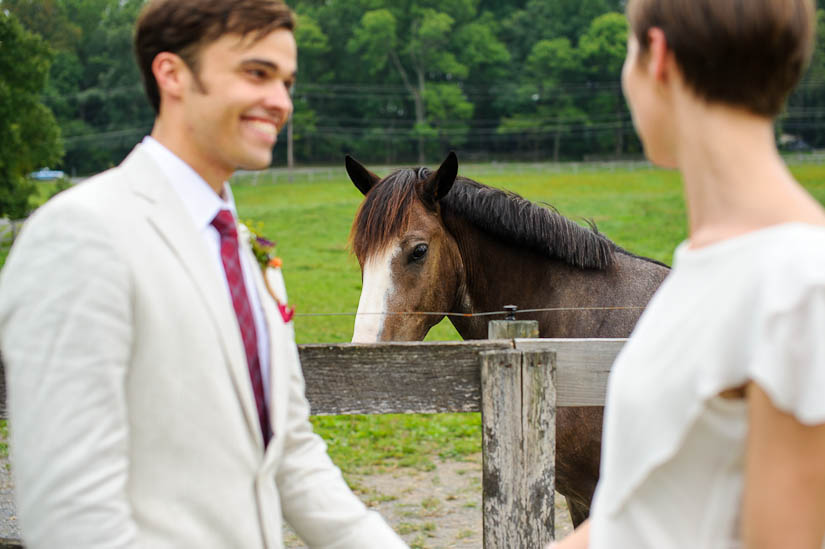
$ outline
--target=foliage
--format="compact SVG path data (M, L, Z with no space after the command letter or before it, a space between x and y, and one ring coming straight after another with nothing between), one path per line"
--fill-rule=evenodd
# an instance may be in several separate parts
M24 216L30 211L29 198L35 191L34 184L27 178L27 174L43 166L56 165L63 153L59 140L60 131L51 111L37 99L43 87L51 60L52 52L45 42L38 36L25 30L12 13L0 11L0 74L2 78L0 82L0 216L16 219Z
M469 128L468 122L473 112L473 106L463 91L462 84L474 70L481 71L509 60L509 54L491 30L489 18L485 16L480 17L473 2L469 0L453 0L439 3L437 8L429 6L427 2L402 6L390 1L381 2L379 7L372 3L372 9L365 12L347 45L348 52L359 57L372 76L400 81L412 101L415 119L409 134L417 139L417 158L423 163L426 156L426 137L437 136L444 148L462 143Z
M62 165L71 173L89 174L117 164L151 126L153 115L143 93L138 70L131 49L133 27L138 13L143 4L143 0L3 0L3 6L21 19L27 29L47 39L56 53L42 97L42 102L53 111L62 130L66 155Z
M618 80L626 47L627 25L623 14L625 0L363 0L332 1L296 0L290 3L298 15L299 80L294 92L293 147L297 163L340 163L345 153L365 161L389 164L436 161L450 148L481 159L577 160L642 154ZM89 174L117 164L153 124L153 113L144 97L131 49L131 29L144 0L0 0L29 30L47 38L55 55L41 99L60 123L66 155L61 168L72 174ZM825 15L819 1L818 40L812 64L779 123L777 132L793 134L816 147L825 147ZM287 147L275 148L274 164L286 161Z

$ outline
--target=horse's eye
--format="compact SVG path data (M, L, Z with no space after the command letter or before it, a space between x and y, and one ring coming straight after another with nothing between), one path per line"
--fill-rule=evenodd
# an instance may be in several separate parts
M428 250L427 244L417 244L413 250L410 256L410 261L417 261L423 258L426 254Z

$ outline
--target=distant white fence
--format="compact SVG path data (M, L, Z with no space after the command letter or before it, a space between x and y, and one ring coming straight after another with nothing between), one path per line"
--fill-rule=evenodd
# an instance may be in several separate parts
M598 172L639 171L656 169L649 161L641 159L624 160L599 160L580 162L516 162L462 163L460 167L461 175L480 180L489 175L512 174L557 174ZM237 171L233 177L233 181L241 180L255 185L293 182L300 183L322 182L343 179L347 177L342 159L341 166L301 167L291 169L280 167L259 171ZM809 153L790 153L782 156L789 165L810 164L825 164L825 150ZM399 168L412 166L413 163L394 166L380 166L371 168L382 177Z

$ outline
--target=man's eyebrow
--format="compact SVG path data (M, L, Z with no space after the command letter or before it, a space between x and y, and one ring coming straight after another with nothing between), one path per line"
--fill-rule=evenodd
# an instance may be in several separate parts
M273 71L277 72L279 70L279 66L275 63L269 60L265 59L255 58L248 59L242 60L240 64L243 66L253 65L262 66L266 67ZM293 71L294 72L290 75L293 79L296 75L297 71Z

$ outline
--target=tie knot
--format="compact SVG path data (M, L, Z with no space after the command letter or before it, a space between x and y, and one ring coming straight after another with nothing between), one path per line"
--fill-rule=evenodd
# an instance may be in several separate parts
M221 209L213 220L212 224L222 237L229 237L236 238L237 233L234 219L229 209Z

